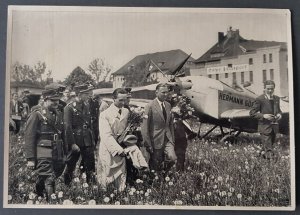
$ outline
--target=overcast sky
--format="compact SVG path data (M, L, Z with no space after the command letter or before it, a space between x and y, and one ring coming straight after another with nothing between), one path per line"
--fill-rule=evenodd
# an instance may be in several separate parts
M47 68L53 71L54 80L63 80L76 66L80 66L87 71L89 63L96 58L102 58L113 67L114 72L137 55L156 52L180 49L197 59L217 41L218 32L226 32L229 26L240 30L241 36L247 39L287 42L287 16L284 11L273 13L258 11L231 10L226 12L219 10L183 10L145 9L133 11L133 9L91 9L87 8L83 11L70 10L66 8L55 8L45 12L45 7L32 10L14 10L12 14L11 57L11 63L18 62L32 66L39 61L46 62Z

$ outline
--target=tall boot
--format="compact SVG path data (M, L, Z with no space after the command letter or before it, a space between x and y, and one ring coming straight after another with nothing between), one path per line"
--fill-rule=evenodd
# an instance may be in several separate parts
M52 185L46 185L45 187L47 195L47 200L48 202L51 198L51 196L54 192L54 186Z
M43 197L45 186L44 181L42 179L38 179L37 183L36 184L36 194L39 196Z

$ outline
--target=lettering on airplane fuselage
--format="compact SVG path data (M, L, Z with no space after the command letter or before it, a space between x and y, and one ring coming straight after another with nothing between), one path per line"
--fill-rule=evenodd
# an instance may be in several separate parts
M253 100L246 98L242 98L235 95L231 95L226 93L220 92L219 93L219 99L221 100L230 102L236 104L248 107L252 107L254 103L254 100Z

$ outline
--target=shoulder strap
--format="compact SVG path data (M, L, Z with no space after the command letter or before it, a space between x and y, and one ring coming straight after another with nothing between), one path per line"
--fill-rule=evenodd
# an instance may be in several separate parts
M55 125L50 122L47 117L42 114L38 108L37 110L34 111L37 112L39 115L40 113L40 115L43 119L48 124L55 130L60 134L62 133L62 131L58 129Z

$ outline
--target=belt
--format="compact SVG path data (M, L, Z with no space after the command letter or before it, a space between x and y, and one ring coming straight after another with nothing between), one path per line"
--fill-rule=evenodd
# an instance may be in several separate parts
M59 138L58 134L41 134L39 138L45 140L51 140L55 141L59 139Z

